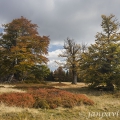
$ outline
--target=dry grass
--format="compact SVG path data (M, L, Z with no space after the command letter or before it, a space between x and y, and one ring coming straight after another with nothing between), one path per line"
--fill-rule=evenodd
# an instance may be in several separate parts
M57 83L53 82L50 82L49 84L57 88L78 88L88 86L84 83L77 83L77 85L72 84L69 82L64 82L60 83L56 82Z
M25 92L25 91L12 88L0 88L0 94L4 93L13 92Z
M34 108L28 109L30 108L25 108L13 106L9 107L11 106L8 106L1 102L0 105L0 114L5 113L17 112L16 113L27 111L33 113L39 113L37 109L32 109Z
M10 107L2 103L0 105L0 120L8 120L6 119L13 120L114 120L120 120L120 112L118 117L114 116L105 116L101 117L97 116L93 117L89 117L89 113L96 112L102 113L106 112L116 112L120 110L120 92L113 93L109 93L105 92L88 90L85 84L84 83L80 83L76 85L72 85L71 83L67 83L66 81L65 85L61 86L59 86L59 83L49 83L49 85L55 87L69 91L74 93L78 93L85 94L95 102L95 105L93 106L87 106L83 104L81 106L72 108L64 108L60 107L53 110L51 109L32 109L26 108ZM18 89L14 89L14 87L8 86L2 91L3 88L1 86L0 91L1 94L6 91L7 92L11 89L12 92ZM21 90L20 90L20 91L24 92Z
M25 91L18 89L20 90L13 88L16 86L10 85L1 84L0 87L0 94L4 93L13 92L25 92Z

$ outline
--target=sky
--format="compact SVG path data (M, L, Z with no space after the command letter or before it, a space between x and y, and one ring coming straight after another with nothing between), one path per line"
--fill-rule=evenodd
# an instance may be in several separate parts
M109 16L110 14L114 14L118 20L119 22L120 20L120 13L119 15L120 7L120 0L0 0L0 25L3 24L11 22L14 19L19 18L22 16L26 17L27 19L31 20L31 22L36 24L39 26L38 31L41 36L45 35L50 37L50 42L48 54L49 52L48 56L47 56L49 60L48 65L50 69L54 71L58 66L55 62L55 61L59 61L60 62L63 58L58 57L58 56L61 52L63 48L64 42L67 38L68 36L70 39L74 39L75 42L79 44L84 43L89 44L93 44L95 41L95 36L97 32L101 32L102 31L101 26L102 18L101 20L101 15L105 15Z

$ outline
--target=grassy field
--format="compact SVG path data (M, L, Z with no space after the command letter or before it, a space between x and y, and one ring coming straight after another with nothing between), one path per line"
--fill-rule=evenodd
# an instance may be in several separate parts
M35 88L35 87L39 88L40 87L48 87L52 88L53 87L65 90L73 93L77 93L84 94L93 100L96 103L92 106L82 104L81 106L77 106L73 108L65 108L59 107L55 109L40 109L26 108L14 107L16 106L9 107L3 103L0 103L0 120L120 120L120 92L108 92L89 90L87 87L84 83L79 83L76 85L71 85L71 83L60 83L62 84L56 83L48 83L50 84L42 85L38 84L36 85L30 84L29 86L27 85L0 85L0 94L2 94L6 92L26 92L25 88L31 87Z

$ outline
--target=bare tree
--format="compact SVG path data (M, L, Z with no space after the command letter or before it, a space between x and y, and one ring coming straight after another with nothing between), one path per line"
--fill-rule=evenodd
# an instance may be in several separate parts
M66 38L68 39L66 40L65 40L64 44L63 48L64 46L65 51L62 52L62 54L59 54L59 57L65 57L66 59L66 63L64 65L65 68L71 70L72 71L73 81L72 79L72 84L77 84L77 72L79 67L79 63L81 58L81 53L85 51L86 48L85 45L80 46L82 45L78 44L76 44L73 39Z

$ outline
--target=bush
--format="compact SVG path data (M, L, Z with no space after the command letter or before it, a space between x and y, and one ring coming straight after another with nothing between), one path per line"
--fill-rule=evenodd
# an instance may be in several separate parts
M35 101L32 95L27 93L4 93L6 94L1 94L0 97L0 102L3 102L10 106L15 106L13 105L20 107L33 107L33 105L35 102Z
M77 106L82 104L80 103L83 103L87 105L92 105L95 103L86 96L82 94L74 94L63 90L57 89L39 89L37 90L30 90L29 93L33 95L34 98L37 98L35 103L35 107L39 108L40 106L40 108L43 107L44 109L44 105L46 107L47 105L47 108L57 108L58 106L71 108L72 107Z
M50 108L50 107L48 103L45 99L40 99L38 96L36 99L35 97L35 102L33 106L35 108L46 108L46 109Z
M9 93L0 95L0 101L5 103L9 105L13 105L23 107L27 107L40 108L44 108L49 109L49 108L53 109L58 107L58 106L70 108L72 107L81 105L81 103L88 105L92 105L95 103L86 96L82 94L76 94L68 92L63 90L57 89L43 89L42 88L35 90L34 88L32 91L32 89L27 92L29 93Z

